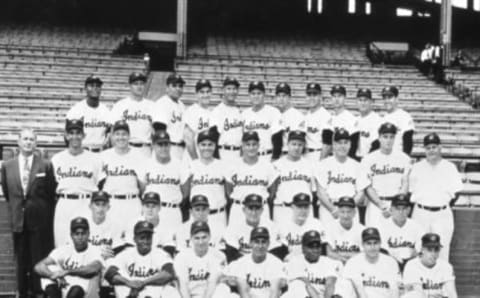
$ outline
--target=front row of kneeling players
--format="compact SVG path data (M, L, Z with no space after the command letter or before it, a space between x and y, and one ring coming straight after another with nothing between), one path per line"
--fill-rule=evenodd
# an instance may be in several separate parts
M302 224L300 219L297 232L302 236L286 234L276 230L261 218L262 206L259 196L247 196L244 202L245 227L235 241L220 241L219 231L211 231L208 222L208 213L201 212L208 209L208 201L202 195L192 199L193 221L185 224L189 231L189 236L183 246L177 242L178 255L169 248L169 242L162 246L161 235L167 229L158 230L159 218L152 213L135 223L125 244L113 244L111 240L92 241L92 233L98 233L98 207L93 213L93 221L79 216L71 221L70 228L72 243L57 248L36 266L36 272L44 278L43 284L48 297L82 297L99 290L99 283L103 292L109 284L114 287L116 297L323 297L457 297L452 267L449 263L438 258L441 247L439 235L430 233L422 234L419 239L409 239L409 234L391 236L403 227L418 228L406 219L408 201L401 195L392 201L392 227L365 228L355 221L355 201L350 198L339 199L339 217L335 231L319 232L320 226ZM294 217L302 218L301 211L310 198L306 195L300 194L294 198ZM158 194L145 194L144 211L160 206ZM93 194L92 205L108 205L108 197L102 192ZM389 255L381 253L383 247Z

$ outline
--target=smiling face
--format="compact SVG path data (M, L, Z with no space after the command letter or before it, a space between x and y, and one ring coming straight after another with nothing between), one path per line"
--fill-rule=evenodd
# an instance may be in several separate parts
M311 108L317 107L321 102L322 96L321 98L321 93L314 91L309 91L307 94L307 99L308 107Z
M262 91L258 89L253 89L249 94L251 103L253 107L259 107L263 105L264 103L264 99L265 93Z
M129 140L130 134L127 130L123 129L118 129L112 133L112 139L115 147L121 149L125 149L127 148L129 144Z
M145 203L147 204L142 204L142 208L141 206L142 213L147 221L151 221L158 218L159 216L160 209L160 205L155 203Z
M203 107L208 107L211 98L212 90L210 87L206 86L201 88L196 92L199 105Z
M340 109L344 107L345 103L345 97L343 94L339 93L335 93L331 95L332 100L332 104L334 109Z
M430 162L435 161L441 158L441 145L437 144L430 144L426 146L425 147L426 158L428 162L429 160Z
M302 245L302 251L306 259L310 262L317 262L319 259L322 252L322 247L320 242L314 242L308 243L304 245Z
M82 228L78 228L71 232L72 243L73 241L74 246L77 251L83 251L87 248L88 244L89 234L89 230L87 229Z
M436 263L439 257L440 250L441 248L437 246L423 246L421 252L421 259L422 263L429 267L433 267Z
M332 147L334 155L338 158L343 158L347 157L351 146L350 140L344 139L340 139L340 140L332 142Z
M166 92L169 97L175 100L178 100L183 94L183 84L179 83L174 83L172 84L168 84L167 89L166 87Z
M153 150L155 154L155 156L159 159L166 159L170 157L170 143L168 142L158 142L153 144Z
M363 248L365 253L368 258L373 259L377 258L379 256L380 250L380 241L375 239L373 239L369 240L363 241Z
M382 133L384 134L380 134L379 137L380 149L386 152L390 152L392 151L395 139L395 134L391 133Z
M368 114L372 109L373 105L373 101L370 99L366 97L360 97L358 98L357 99L357 105L360 113L363 114Z
M256 156L258 155L259 147L259 142L255 140L247 140L249 141L244 141L242 144L242 153L246 156L251 158Z
M209 212L210 210L208 206L202 205L198 205L191 208L191 215L194 221L201 221L206 222L208 218Z
M226 102L232 105L234 104L238 95L239 90L238 89L235 85L231 84L230 84L223 87L223 96Z
M200 231L202 232L198 232L191 236L191 240L192 244L193 247L196 252L201 254L205 253L208 249L210 241L211 238L209 233L208 232Z
M136 234L134 237L134 241L136 245L138 253L141 255L145 255L149 253L151 251L152 245L152 233L147 232L143 232L143 233Z
M82 147L82 143L83 139L85 136L82 130L78 129L71 129L66 133L65 138L68 143L70 148L72 148L77 149Z
M20 133L18 141L18 146L21 153L28 155L32 154L36 148L36 136L33 131L29 130L24 130Z
M288 149L288 155L292 157L294 158L292 159L297 159L301 157L303 153L305 145L305 142L300 140L290 140L287 145Z
M85 85L85 90L87 98L93 99L97 99L96 100L100 97L102 89L102 84L101 84L98 82L90 82Z
M268 238L254 238L256 239L251 239L250 243L252 250L252 257L259 259L263 258L266 256L268 249L270 243Z
M279 109L283 111L284 110L290 105L290 95L284 92L278 92L275 97L276 102Z
M215 149L215 143L211 140L207 140L204 140L199 143L198 144L198 148L200 155L201 158L205 159L209 159L213 157Z
M141 80L138 80L131 83L130 86L131 93L136 97L141 97L144 95L145 87L145 82Z

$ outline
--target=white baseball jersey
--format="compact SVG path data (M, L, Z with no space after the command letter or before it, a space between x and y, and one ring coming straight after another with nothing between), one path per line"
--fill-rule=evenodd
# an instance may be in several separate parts
M403 151L403 134L407 131L415 129L413 119L411 115L403 109L398 108L391 113L386 113L382 120L382 124L388 122L392 123L396 126L397 130L394 143L394 150Z
M212 120L211 122L212 112L210 109L201 107L199 104L195 103L187 108L184 115L184 119L185 123L190 129L197 134L199 132L207 129L212 126L213 122Z
M353 220L353 223L350 229L345 229L340 223L338 219L329 227L331 246L335 252L342 256L349 256L353 253L359 253L362 249L362 240L361 235L365 227L361 224Z
M103 145L105 140L107 128L110 124L110 111L105 105L101 103L95 108L88 106L86 98L73 106L68 112L65 119L83 119L85 137L82 142L83 147L101 148Z
M220 134L218 145L238 146L242 145L241 144L241 140L243 132L243 119L239 108L235 106L228 106L222 102L215 107L212 112L211 119L211 126L217 126L218 131Z
M411 258L414 252L419 252L421 248L421 239L425 232L427 231L415 221L407 218L406 223L401 227L394 223L393 219L391 218L378 228L382 239L382 247L388 251L390 255L399 261Z
M281 242L288 247L290 254L294 255L298 255L302 254L302 240L303 234L310 230L314 230L320 233L322 243L330 243L329 233L325 227L322 222L315 218L309 216L306 220L303 225L299 225L294 222L293 219L285 219L284 221L280 222L278 226Z
M152 249L157 248L162 248L166 246L175 246L174 235L174 230L170 227L166 226L163 222L161 218L160 219L158 225L154 225L154 232L152 236ZM128 223L126 227L125 231L123 231L124 241L131 244L135 244L134 241L134 226L140 221L146 221L146 219L143 215L139 217L135 218Z
M282 129L281 124L281 115L279 110L269 105L266 105L258 111L255 111L251 108L244 110L242 114L244 124L243 131L255 131L258 133L260 141L260 147L259 151L261 152L272 149L271 137Z
M304 131L306 130L306 120L305 115L294 107L291 107L282 113L281 112L280 125L284 131L283 138L283 144L285 145L287 144L288 136L289 132L297 130Z
M275 201L278 203L286 202L287 203L291 203L294 196L299 193L311 194L314 188L315 183L314 178L315 180L314 166L306 159L302 157L299 161L291 161L286 155L278 160L273 165L277 170L280 181L278 187Z
M373 264L367 261L364 253L360 253L347 261L343 271L343 277L357 282L358 283L362 284L368 298L391 298L391 289L398 286L398 284L401 280L399 267L396 261L391 257L380 253L379 257L376 263Z
M98 155L85 150L79 155L73 155L66 149L54 155L51 159L57 184L57 193L90 193L98 190L97 184L98 184L101 168L101 162Z
M130 142L135 143L144 143L148 144L151 143L152 125L152 121L154 113L154 104L151 100L143 98L140 102L128 97L117 102L113 107L111 113L111 122L114 123L119 120L124 120L128 123L130 131Z
M319 184L327 193L332 201L335 202L342 196L354 197L357 192L357 179L361 165L355 160L349 157L344 162L340 162L335 156L331 156L319 162L316 177Z
M191 226L194 221L190 218L189 220L181 225L176 232L174 236L177 251L189 250L192 247L191 242ZM224 242L225 228L222 226L214 224L209 225L210 231L210 241L209 246L218 250L225 248L225 240Z
M94 222L91 214L87 217L89 224L89 245L97 247L102 247L106 246L109 247L114 248L123 244L122 235L122 231L119 227L117 222L113 219L108 217L108 212L107 216L104 221L98 224Z
M154 104L154 109L153 122L159 122L163 123L168 126L166 131L169 135L172 142L179 143L183 141L184 131L185 126L184 119L185 106L181 100L175 101L168 96L169 95L164 95L157 100Z
M105 191L112 195L119 194L138 194L139 192L138 183L139 175L143 166L145 166L145 158L138 151L131 149L126 153L121 155L116 152L114 147L101 153L102 166L101 179L106 179L103 189Z
M377 150L364 157L362 161L358 181L358 189L361 190L371 185L379 196L383 196L387 197L396 195L400 192L402 184L402 179L408 176L411 168L410 157L402 152L398 151L388 155L384 154L379 150Z
M357 129L356 124L357 120L355 116L349 111L345 109L338 114L332 113L331 116L331 121L329 125L332 129L334 131L338 129L342 128L348 131L351 135L357 132Z
M415 258L406 264L403 275L403 281L405 285L416 284L421 284L421 287L425 296L430 297L437 295L446 296L443 287L446 282L455 281L455 275L451 264L442 259L438 259L435 265L431 268L426 267L421 263L420 258Z
M373 111L371 111L368 115L364 116L357 116L357 130L360 135L356 156L360 157L364 157L369 153L371 146L374 141L378 139L378 130L382 123L382 119L380 115Z
M247 254L251 253L250 238L250 234L254 227L247 224L245 220L239 220L235 221L231 221L227 227L224 237L227 244L239 250L243 253ZM280 235L278 230L274 223L270 220L261 218L258 227L264 227L268 229L270 237L270 249L281 246Z
M442 206L449 205L451 199L455 197L455 193L461 191L463 188L461 177L455 165L448 160L442 159L437 165L433 166L425 160L425 159L413 165L409 178L409 187L412 194L411 201L426 206L440 207Z
M269 297L272 282L277 279L282 279L286 278L285 267L281 260L273 255L268 253L266 259L260 263L255 263L250 255L244 256L231 264L229 270L232 275L237 278L246 281L250 289L249 293L251 298L260 298Z
M322 134L325 129L331 130L331 115L323 106L314 111L308 111L305 117L306 125L306 148L313 149L320 149L323 147Z
M175 272L179 279L186 281L190 297L195 298L202 298L207 288L207 285L210 278L217 275L222 272L226 265L226 258L224 254L216 250L210 248L207 253L207 254L201 257L196 255L193 249L184 250L178 254L175 258L174 264Z

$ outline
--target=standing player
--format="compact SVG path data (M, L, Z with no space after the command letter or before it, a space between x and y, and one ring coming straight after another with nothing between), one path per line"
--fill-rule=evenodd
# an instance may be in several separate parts
M456 298L458 297L455 284L455 276L453 270L452 265L438 256L442 248L440 235L432 233L427 233L422 238L422 250L419 257L408 262L405 268L403 281L407 292L403 297L407 298L422 297L441 297Z
M230 162L236 160L240 157L240 150L243 127L243 121L240 110L236 105L236 100L238 95L240 83L236 79L227 77L223 82L223 97L222 102L215 107L212 113L212 126L216 126L220 136L218 141L220 158Z
M427 232L435 233L441 235L443 249L439 256L446 261L449 257L450 245L454 229L454 222L453 213L450 206L451 201L456 197L456 193L462 190L463 186L460 174L454 164L442 158L441 149L441 141L438 135L434 133L424 137L424 146L427 158L413 165L409 178L409 185L411 194L411 199L415 206L412 218L418 222L421 226L425 227Z
M125 121L129 126L131 131L130 144L143 154L146 157L150 157L151 153L151 148L150 139L152 131L152 121L154 112L154 105L152 101L143 97L147 78L143 73L134 72L129 76L130 92L129 96L117 102L113 107L111 113L111 124L121 120Z
M411 167L410 159L405 153L393 150L394 143L397 130L393 124L389 123L383 123L379 129L379 135L380 149L369 154L362 160L360 172L358 180L358 190L364 190L370 201L367 206L365 218L366 226L373 227L379 227L384 223L383 217L390 217L390 202L395 195L402 194L406 194L408 189L408 177Z
M263 82L255 81L257 82L250 82L248 90L252 107L245 110L242 112L244 126L243 128L244 132L249 131L255 131L258 133L260 140L260 145L259 154L263 160L271 161L273 150L277 151L281 151L281 138L282 138L280 121L281 115L277 108L265 104L265 87Z
M323 100L321 86L316 83L309 83L306 88L307 99L309 108L305 117L306 125L306 152L305 156L310 162L315 162L324 158L330 154L331 150L332 136L333 132L330 126L331 120L331 115L322 105Z
M182 77L176 74L171 74L167 77L166 84L166 92L167 94L161 97L155 102L154 107L153 126L155 131L164 130L170 135L172 148L171 149L172 156L179 160L183 160L185 147L184 136L184 129L185 125L183 116L185 109L183 102L180 99L183 93L183 87L185 83Z
M398 107L399 103L398 97L399 93L398 89L394 85L389 87L385 87L382 91L382 95L387 112L384 116L382 122L389 122L393 124L397 127L397 132L394 144L394 150L403 152L408 155L410 155L413 148L413 144L414 122L411 115L404 110Z
M104 104L100 102L101 89L103 84L102 80L98 76L90 75L85 81L86 99L83 100L75 104L68 112L66 116L67 119L83 119L85 136L83 143L84 148L93 152L99 152L108 145L107 133L110 126L110 112Z
M55 246L57 247L68 242L69 237L68 224L72 219L87 212L91 193L97 190L101 168L101 162L98 155L84 150L82 145L82 141L84 137L83 122L79 120L66 120L65 138L68 143L68 148L56 154L52 158L52 163L57 183L57 187L56 191L58 200L55 208L54 223L54 230Z
M374 101L370 89L362 89L357 90L357 103L360 114L357 118L357 129L359 133L359 141L357 150L356 155L357 158L361 159L365 156L370 152L379 148L378 137L378 130L382 122L381 118L373 109L373 103Z
M340 197L353 197L357 203L362 199L362 192L357 192L357 180L360 166L358 162L348 156L350 145L350 135L346 129L339 129L334 133L333 140L333 155L321 161L318 167L316 178L318 183L317 190L318 197L321 203L319 212L319 216L322 222L327 226L331 226L336 218L338 218L338 207L336 206ZM355 220L359 221L358 216Z

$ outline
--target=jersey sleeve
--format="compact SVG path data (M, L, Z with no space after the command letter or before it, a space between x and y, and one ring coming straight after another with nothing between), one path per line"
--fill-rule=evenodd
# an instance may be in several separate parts
M176 257L174 261L174 266L175 274L181 278L185 280L188 280L188 267L187 269L188 260L186 259L187 255L186 253L182 252L180 252Z
M370 159L368 155L367 156L367 157L362 160L360 164L358 173L357 182L357 189L361 191L365 189L369 186L370 186L372 182L371 178L372 178L370 169L371 165Z
M229 224L226 229L225 234L225 241L228 245L238 249L240 248L238 238L238 232L239 232L237 228L230 224Z
M198 125L197 118L193 109L194 109L195 106L193 105L189 107L188 107L185 112L184 115L183 120L184 118L185 123L191 130L196 131L198 130Z
M414 121L412 117L409 113L405 112L404 114L404 118L402 122L403 127L402 127L404 132L411 130L415 130Z
M123 114L122 116L123 110L123 103L124 102L120 101L113 106L111 111L110 112L110 121L112 124L115 123L115 122L123 119Z
M403 280L404 284L408 285L409 284L421 284L421 278L420 274L421 274L416 265L417 263L418 265L418 259L411 259L406 265L403 274Z
M454 271L452 265L448 263L443 263L445 264L444 269L443 271L442 269L443 277L442 275L443 282L454 281L455 279Z
M70 119L68 120L75 119L80 119L81 115L80 114L78 103L74 104L69 110L66 115L66 119Z
M283 129L282 124L281 118L281 114L279 110L275 108L272 108L270 116L271 126L271 131L272 135L278 132Z
M58 247L60 248L56 248L50 252L49 257L50 258L58 265L60 265L65 258L66 258L65 251L64 247Z
M449 162L448 164L450 169L447 177L449 177L448 182L449 180L448 192L451 198L454 198L455 194L455 193L460 191L464 188L461 176L457 169L453 164Z
M343 278L353 280L358 282L360 279L360 269L356 261L357 261L355 257L353 258L352 258L347 261L345 266L343 270Z
M315 177L320 186L325 189L327 188L327 177L328 177L327 173L328 169L325 160L324 160L322 161L321 161L315 174L316 174Z

